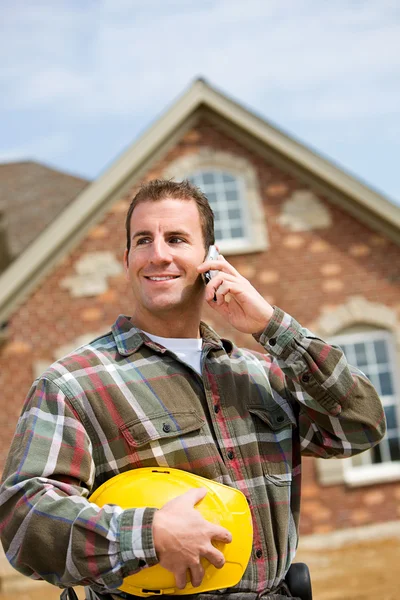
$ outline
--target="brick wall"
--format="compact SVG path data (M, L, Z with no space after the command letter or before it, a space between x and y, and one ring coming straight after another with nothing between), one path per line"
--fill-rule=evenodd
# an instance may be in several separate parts
M291 314L305 326L309 326L326 310L333 309L355 295L362 296L371 302L383 303L400 313L398 266L400 262L400 249L387 239L360 223L320 195L316 195L330 213L330 227L295 233L281 223L284 203L297 191L308 189L304 183L249 151L205 121L189 133L147 175L148 179L161 175L168 164L184 154L196 152L203 145L247 158L257 170L271 246L266 252L228 258L242 274L250 279L271 304L276 304ZM74 297L64 281L76 275L76 264L89 253L111 251L117 260L122 260L125 239L124 222L129 200L129 194L113 205L102 220L92 228L85 240L60 263L10 319L8 341L0 347L1 398L0 464L2 468L24 397L32 381L35 364L40 361L52 363L59 348L72 343L81 336L108 330L119 313L130 314L131 299L123 272L107 276L104 290L91 297ZM304 463L304 482L301 526L303 533L324 532L339 528L400 518L400 483L354 489L337 486L322 489L318 484L313 459L306 459ZM235 339L236 343L254 348L258 347L252 337L238 334L217 319L207 307L205 317L221 334Z

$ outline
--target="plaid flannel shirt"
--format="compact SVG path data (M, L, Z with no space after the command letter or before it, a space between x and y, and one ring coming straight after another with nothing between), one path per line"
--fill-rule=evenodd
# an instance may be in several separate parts
M120 316L109 333L80 348L50 366L43 375L34 382L23 409L4 472L0 498L1 535L8 560L20 573L61 586L90 585L96 590L116 589L127 575L157 563L152 534L153 507L125 509L110 505L99 508L87 499L98 486L120 472L144 466L168 466L189 471L240 489L247 496L253 517L254 545L249 565L240 583L229 591L265 591L280 584L294 556L298 539L301 467L301 455L324 457L347 457L370 448L381 440L385 432L385 417L378 395L366 376L348 364L340 349L329 345L298 324L291 316L275 306L273 316L264 333L255 337L268 352L264 354L238 348L201 323L202 349L202 376L132 325L128 317Z

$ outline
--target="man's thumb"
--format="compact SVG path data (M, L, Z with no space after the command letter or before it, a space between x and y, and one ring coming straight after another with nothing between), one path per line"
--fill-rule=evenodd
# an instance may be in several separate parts
M187 498L193 507L194 506L200 502L206 495L207 494L207 490L204 486L199 488L193 488L184 494Z

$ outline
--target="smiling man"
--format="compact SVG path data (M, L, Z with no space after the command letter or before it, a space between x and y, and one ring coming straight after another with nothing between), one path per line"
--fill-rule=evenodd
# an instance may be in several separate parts
M230 542L232 533L203 519L194 506L205 496L205 489L194 489L170 501L158 510L150 507L125 509L110 504L100 509L87 499L100 484L121 472L141 467L167 466L188 471L242 490L248 500L253 517L254 543L251 559L239 584L226 590L199 594L201 599L277 600L293 596L284 580L297 548L300 498L301 456L346 457L367 450L379 442L386 431L382 404L367 377L348 364L341 350L322 341L280 308L271 306L243 276L221 256L215 261L204 261L209 247L214 243L213 214L203 193L189 183L157 180L144 185L133 199L126 219L127 241L124 263L133 296L131 317L120 315L108 333L59 360L34 382L24 407L3 476L1 495L2 542L12 565L26 575L63 587L87 585L87 598L131 597L117 590L126 576L158 563L173 573L178 588L184 588L188 577L194 586L200 586L205 574L200 559L204 557L220 569L225 558L212 541ZM260 353L247 351L222 338L199 319L205 302L239 331L252 334L260 344ZM212 269L218 273L205 285L200 274Z

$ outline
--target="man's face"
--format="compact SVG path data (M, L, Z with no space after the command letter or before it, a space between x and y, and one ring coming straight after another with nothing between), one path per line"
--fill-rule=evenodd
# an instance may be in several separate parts
M204 284L195 268L204 261L205 251L199 212L195 200L179 200L167 198L159 201L142 203L134 208L131 219L131 246L129 253L125 251L125 265L127 276L131 284L135 300L134 312L144 329L147 319L176 311L183 320L188 311L196 311L203 303Z

